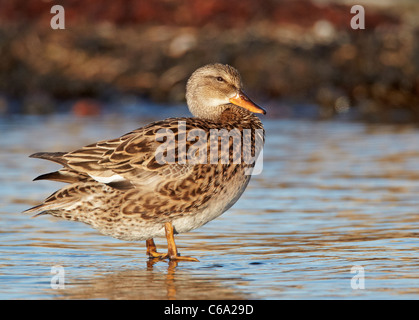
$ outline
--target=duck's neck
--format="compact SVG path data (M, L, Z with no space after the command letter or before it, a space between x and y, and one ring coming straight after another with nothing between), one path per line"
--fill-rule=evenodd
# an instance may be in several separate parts
M264 128L260 120L256 115L249 111L241 107L236 106L231 103L221 114L217 121L221 123L229 124L233 124L233 126L238 126L244 128L253 128L251 129Z
M217 121L222 115L225 110L229 108L229 104L224 105L210 106L205 106L203 107L197 104L191 103L189 103L188 106L190 111L195 117L207 120L213 121Z
M235 124L233 125L241 124L240 127L259 128L263 128L262 124L259 118L249 111L241 107L237 106L233 104L227 104L215 106L203 107L197 107L191 102L188 106L190 111L195 117L215 122L222 124Z

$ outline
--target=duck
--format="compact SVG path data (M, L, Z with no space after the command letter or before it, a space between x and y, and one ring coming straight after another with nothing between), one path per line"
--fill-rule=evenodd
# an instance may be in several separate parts
M153 122L114 139L99 141L69 152L36 152L29 157L52 161L62 166L59 170L38 176L34 180L50 180L67 183L64 187L53 193L40 204L25 211L36 216L47 214L67 220L85 223L105 235L126 241L146 241L146 253L150 259L176 261L200 261L196 258L181 255L176 246L174 235L191 231L220 216L238 201L249 183L255 163L263 148L265 133L263 125L257 114L266 114L265 110L252 101L243 91L242 79L237 69L227 64L216 63L203 66L194 71L186 83L186 102L193 117L175 117ZM154 238L167 238L167 253L158 252ZM221 145L224 140L226 148Z

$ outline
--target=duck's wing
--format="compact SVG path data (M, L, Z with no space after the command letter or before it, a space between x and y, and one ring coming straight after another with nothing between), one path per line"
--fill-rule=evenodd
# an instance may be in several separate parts
M108 185L114 188L124 190L144 186L151 188L159 183L170 179L179 180L189 175L192 169L191 165L179 163L177 156L171 159L167 155L178 155L181 150L177 150L176 137L175 123L166 119L136 130L116 139L100 141L71 152L39 153L30 156L50 160L61 164L65 167L59 171L40 176L36 179L47 179L68 182L94 180Z

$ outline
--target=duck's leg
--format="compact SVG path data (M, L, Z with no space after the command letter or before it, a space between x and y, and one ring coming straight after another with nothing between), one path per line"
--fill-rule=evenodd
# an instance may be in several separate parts
M183 256L178 255L177 249L176 246L174 239L174 235L172 223L166 221L165 226L165 230L168 246L168 251L167 255L170 261L193 261L198 262L199 260L195 258L191 257Z
M156 258L163 259L168 257L168 254L166 253L162 254L157 252L157 249L153 239L150 239L146 240L147 251L146 251L149 258Z

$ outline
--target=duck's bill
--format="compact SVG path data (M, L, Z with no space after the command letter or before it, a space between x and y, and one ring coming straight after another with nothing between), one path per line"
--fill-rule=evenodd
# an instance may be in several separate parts
M233 97L229 99L231 103L244 108L254 113L259 113L266 114L266 111L262 108L257 105L245 94L241 91L238 93Z

